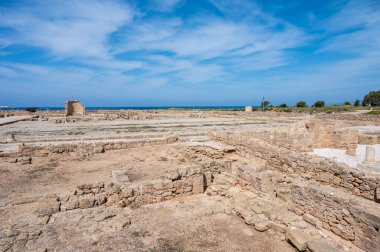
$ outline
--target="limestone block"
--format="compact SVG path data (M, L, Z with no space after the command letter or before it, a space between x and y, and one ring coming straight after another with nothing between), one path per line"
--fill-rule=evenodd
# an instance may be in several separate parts
M322 226L322 222L318 219L315 217L307 213L303 215L303 219L307 222L317 227L317 228L321 228Z
M329 240L323 239L319 239L321 240L316 240L308 242L308 247L311 252L344 252L345 250L337 248L337 244L336 244Z
M204 174L198 174L194 176L193 177L193 194L203 193L205 191L205 187L206 181Z
M120 184L125 184L130 182L130 180L128 176L126 171L120 170L113 170L112 172L112 176L115 182L115 183Z
M288 238L296 248L300 251L304 251L307 249L308 245L308 243L312 238L300 229L290 229L287 236Z
M167 177L168 179L173 181L176 180L180 179L181 177L180 173L177 171L170 171L167 175Z
M88 208L92 208L93 207L95 203L95 199L93 198L84 198L79 200L79 208L84 209Z
M48 216L53 214L59 212L60 208L60 204L57 199L58 198L53 197L51 198L44 198L38 201L38 203L34 212L39 216Z
M257 231L263 232L269 229L271 223L268 221L261 221L257 223L256 222L255 226L254 226Z

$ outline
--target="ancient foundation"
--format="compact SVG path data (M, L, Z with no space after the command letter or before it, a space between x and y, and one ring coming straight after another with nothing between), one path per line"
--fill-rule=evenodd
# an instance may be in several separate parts
M377 132L363 133L354 125L342 124L340 119L320 119L304 115L300 118L276 114L272 117L262 113L228 112L219 113L186 111L124 112L113 113L101 111L73 121L67 120L63 124L51 121L61 120L63 114L34 118L38 121L18 122L0 129L3 136L0 168L3 174L0 190L1 225L0 230L0 248L6 251L70 250L182 251L314 251L380 251L380 176L373 167L377 165L376 146L380 143ZM357 166L351 166L331 158L315 155L314 149L334 150L357 161ZM361 146L367 144L365 155L358 161ZM9 141L10 131L14 137Z

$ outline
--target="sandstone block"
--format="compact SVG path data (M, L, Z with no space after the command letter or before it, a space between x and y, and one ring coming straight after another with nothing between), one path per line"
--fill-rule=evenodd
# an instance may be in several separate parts
M82 198L84 199L80 199L79 204L79 208L84 209L88 208L92 208L93 207L95 203L95 199L93 198Z
M322 222L318 219L315 217L307 213L303 215L303 219L307 222L317 227L317 228L321 228L322 226Z
M56 198L44 198L39 201L35 210L35 213L39 216L48 216L53 214L59 212L60 208L60 204L57 200Z
M177 171L170 171L167 175L167 177L168 179L173 181L176 180L180 179L181 177L180 173Z
M118 170L113 170L112 172L112 176L116 184L125 184L130 182L130 180L128 176L126 171Z
M339 249L336 244L335 245L332 241L324 239L319 239L321 240L316 240L308 242L308 247L311 252L341 252L345 251L343 249Z
M304 251L307 249L308 245L308 243L311 239L311 237L299 229L290 229L288 233L288 238L296 248L300 251Z
M257 223L256 222L255 226L254 226L257 231L263 232L269 229L271 223L268 221L261 221Z
M193 194L203 193L205 190L205 183L206 185L205 176L202 174L198 174L193 177Z

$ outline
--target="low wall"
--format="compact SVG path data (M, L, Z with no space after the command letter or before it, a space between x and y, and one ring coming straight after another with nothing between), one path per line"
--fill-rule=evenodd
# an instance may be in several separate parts
M359 199L353 199L352 196L339 194L332 191L321 190L318 185L312 186L304 186L293 185L291 195L291 201L294 206L302 210L303 214L308 214L322 221L322 227L347 240L352 241L355 245L364 250L373 252L380 251L380 246L379 239L380 235L379 231L380 225L380 206L376 203ZM308 218L303 217L307 220Z
M334 126L325 125L321 122L317 120L307 120L303 121L300 121L289 126L267 129L260 129L252 131L247 131L240 133L243 137L259 139L267 143L293 150L304 152L312 151L315 148L329 148L344 149L355 148L359 141L359 135L357 129L347 128L338 128Z
M124 186L123 188L118 185L111 183L106 185L103 183L87 184L79 185L77 190L72 195L65 197L59 198L60 206L60 211L65 211L80 208L90 208L102 205L124 207L128 205L132 207L138 207L142 205L160 202L172 199L179 196L185 196L202 193L207 189L207 179L205 174L201 173L197 173L188 176L182 177L176 180L165 179L161 179L147 182L133 183Z
M101 153L110 150L115 150L146 146L168 144L176 142L179 139L175 136L165 138L161 139L156 139L137 141L128 141L106 142L81 143L77 144L44 145L40 146L34 145L20 145L18 155L23 156L44 157L56 154L69 153L74 153L80 155L97 153Z
M325 184L343 188L358 196L371 200L375 200L375 189L380 186L380 177L353 169L346 165L341 163L337 163L326 158L319 157L306 153L301 153L284 148L271 145L257 139L253 139L243 136L239 133L227 133L213 132L209 136L216 140L222 141L235 146L238 152L242 155L248 158L253 157L258 158L265 161L265 168L276 170L286 173L291 174L295 173L307 179L313 179Z

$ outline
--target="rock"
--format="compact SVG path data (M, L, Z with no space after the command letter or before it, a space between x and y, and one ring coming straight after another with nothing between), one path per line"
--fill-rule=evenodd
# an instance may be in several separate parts
M18 159L16 158L11 158L9 161L9 163L17 163Z
M181 177L180 173L177 171L170 171L167 175L167 177L168 179L173 181L176 180L180 179Z
M290 229L288 233L288 238L296 248L300 251L304 251L307 249L308 245L308 243L311 239L311 237L309 236L301 230L299 229Z
M79 202L77 201L67 201L69 202L65 202L64 206L66 211L68 210L72 210L78 208L79 206Z
M93 198L84 198L79 200L79 208L84 209L88 208L92 208L93 207L95 203L95 199Z
M119 184L123 184L131 182L130 181L130 180L128 176L126 171L118 170L113 170L112 172L112 176L115 182L115 183Z
M304 229L305 229L309 226L308 225L305 221L299 221L297 222L292 222L290 223L292 227L293 226L297 228Z
M323 239L319 240L316 240L308 242L308 247L311 252L341 252L345 251L343 249L339 249L336 244L329 240Z
M20 198L16 198L12 200L12 204L15 205L27 204L32 203L38 201L38 197L22 197Z
M250 208L257 214L262 214L263 213L263 209L259 206L255 204L256 205L252 205Z
M32 158L30 157L22 157L17 159L17 163L20 163L22 165L31 164Z
M98 146L94 148L94 152L97 153L104 153L105 151L103 146Z
M313 225L318 228L321 228L322 226L322 222L318 219L315 217L311 215L306 213L306 214L303 215L303 219L307 222Z
M270 226L270 222L268 221L263 221L256 223L254 227L255 227L255 229L261 232L268 230Z
M193 194L203 193L205 190L205 185L206 181L205 180L205 176L202 174L198 174L193 177Z
M59 212L60 208L60 204L57 200L57 198L44 198L40 200L39 200L36 208L34 212L39 216L46 216L51 215L55 213Z

